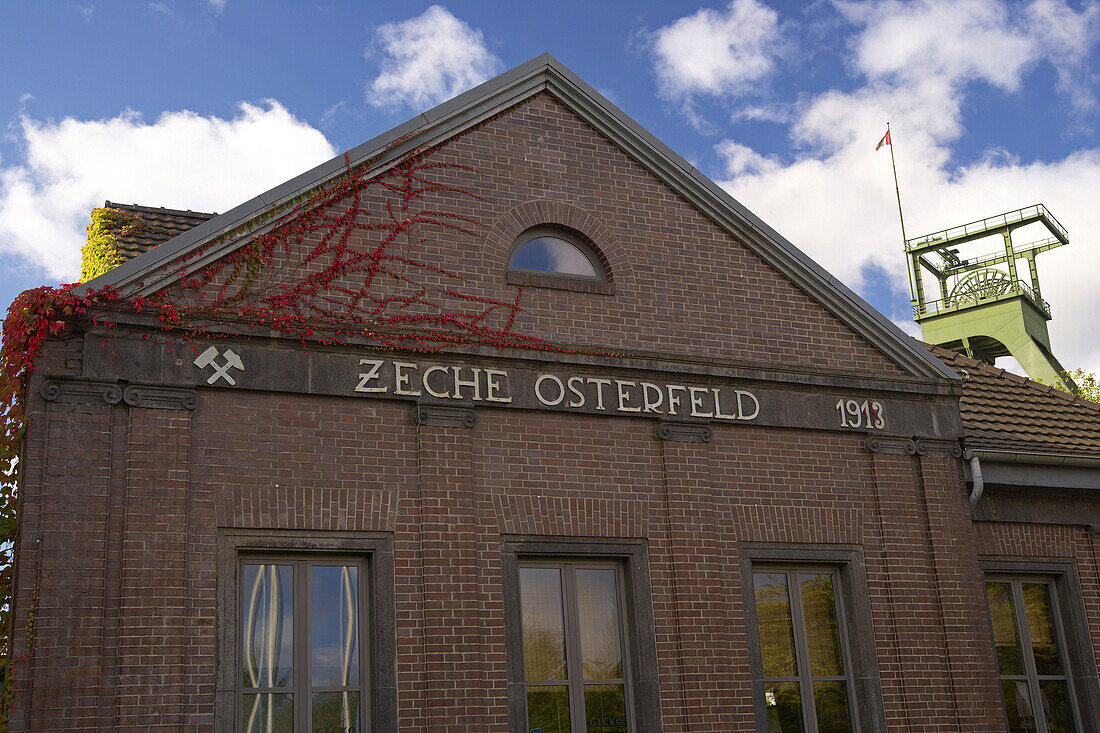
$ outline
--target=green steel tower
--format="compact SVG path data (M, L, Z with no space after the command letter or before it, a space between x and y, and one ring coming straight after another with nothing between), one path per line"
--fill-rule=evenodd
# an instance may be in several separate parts
M1046 323L1052 318L1049 305L1041 296L1036 260L1038 254L1069 243L1067 231L1042 204L1035 205L905 241L914 314L926 341L992 363L997 357L1011 355L1017 360L1030 377L1077 392L1077 388L1053 354ZM959 254L967 245L998 236L1003 240L1003 250L964 258ZM1042 225L1050 235L1022 245L1014 244L1013 231L1035 224ZM938 284L937 299L927 299L925 291L925 273L932 275ZM1022 261L1026 263L1029 282L1025 282L1018 271Z

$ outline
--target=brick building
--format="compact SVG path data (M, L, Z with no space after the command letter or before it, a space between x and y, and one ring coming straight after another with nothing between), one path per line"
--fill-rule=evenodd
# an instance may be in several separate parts
M971 731L1100 729L1095 659L1100 630L1095 498L1097 442L1084 440L1063 492L993 476L972 513L965 470L997 450L996 433L983 445L958 406L968 381L897 328L552 58L539 57L221 216L129 207L152 227L128 240L124 263L86 286L115 288L123 299L43 347L30 382L14 628L33 620L34 651L19 662L13 730L392 731ZM1076 403L1085 433L1098 427L1094 408ZM27 638L15 633L13 655L26 655Z

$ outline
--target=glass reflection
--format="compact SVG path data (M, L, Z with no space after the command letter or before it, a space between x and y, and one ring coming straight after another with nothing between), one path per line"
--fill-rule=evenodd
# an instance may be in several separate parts
M764 676L769 678L797 676L793 628L787 584L787 577L785 573L754 573L753 578L756 601L757 623L759 634Z
M811 671L812 676L839 676L843 674L838 625L834 595L833 579L831 575L822 573L800 574L801 599Z
M1041 675L1063 675L1063 671L1057 642L1048 584L1022 583L1022 589L1030 639L1037 673Z
M359 692L326 692L312 694L311 725L312 733L358 733L360 716L360 697Z
M575 573L576 591L579 622L583 673L585 679L599 680L623 678L619 623L617 575L615 569L605 568L577 569Z
M247 688L270 688L290 686L293 676L293 567L289 565L261 564L245 564L242 575L242 626L243 686Z
M293 713L292 694L247 694L243 696L242 715L242 726L244 733L293 733Z
M585 715L586 733L627 733L627 718L625 696L623 685L586 685L584 689L585 703Z
M845 681L821 681L813 683L815 709L819 733L849 733L851 725L847 695L847 687Z
M765 706L769 733L799 733L803 732L802 705L798 682L777 682L775 683L766 683L764 687Z
M525 668L525 679L530 680L563 680L567 678L565 654L565 641L562 605L561 572L556 568L525 567L520 569L521 603Z
M311 674L313 687L354 686L359 682L358 645L359 629L358 608L359 586L359 568L354 566L327 566L315 565L310 568Z
M1000 675L1014 675L1023 674L1023 669L1018 638L1016 617L1010 584L1005 582L987 582L986 586L996 654Z
M571 728L568 689L563 686L528 686L527 691L528 730L541 729L542 733L571 733Z
M1030 733L1036 730L1036 725L1027 686L1027 682L1022 680L1002 680L1001 683L1008 721L1008 733Z
M558 237L550 236L540 236L527 241L518 248L513 255L510 267L516 269L537 271L591 278L598 278L597 272L588 256L572 243Z
M1070 696L1067 682L1063 680L1046 680L1039 683L1043 707L1049 733L1072 733L1076 731L1071 710Z

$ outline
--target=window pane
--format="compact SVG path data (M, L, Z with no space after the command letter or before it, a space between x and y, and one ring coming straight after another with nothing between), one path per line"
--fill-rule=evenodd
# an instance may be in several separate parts
M999 674L1004 675L1013 675L1024 674L1018 642L1017 624L1010 583L1004 582L988 582L986 586Z
M245 733L293 733L293 713L292 694L247 694L243 696L242 717L242 728Z
M623 678L623 670L620 639L617 572L607 567L606 568L577 569L575 574L583 672L585 679L599 680Z
M1050 586L1042 583L1022 583L1022 590L1028 623L1030 639L1037 672L1040 675L1062 675L1063 672L1054 624L1051 599L1049 594Z
M541 271L585 277L596 278L598 275L588 256L577 247L561 238L550 236L541 236L532 239L520 246L513 255L510 267L517 269Z
M563 686L528 686L527 691L528 729L532 731L541 730L541 733L571 733L568 689Z
M799 733L803 732L802 705L798 682L779 682L777 683L766 683L764 687L765 704L769 733Z
M313 733L358 733L360 726L360 692L328 692L312 694L311 723Z
M359 568L355 566L329 566L315 565L310 568L311 673L313 686L356 686L359 682L358 626Z
M525 567L520 570L521 598L521 609L523 620L525 674L526 680L566 680L565 642L562 605L561 572L556 568Z
M242 573L242 679L245 688L267 688L289 686L293 678L293 567L289 565L261 564L245 564Z
M1026 681L1020 680L1002 680L1001 685L1005 703L1009 733L1030 733L1036 730L1036 726L1033 714Z
M850 716L847 695L847 684L843 681L822 681L813 683L815 707L819 733L848 733L851 729Z
M756 602L756 609L764 676L768 678L797 676L793 630L787 584L787 576L783 573L753 573Z
M1069 691L1067 682L1062 680L1039 681L1040 693L1049 733L1073 733L1076 729L1073 723Z
M585 699L585 711L586 733L627 733L627 723L625 693L623 685L586 685L584 689Z
M843 675L833 579L831 575L826 573L805 574L800 572L801 599L812 676L838 676Z

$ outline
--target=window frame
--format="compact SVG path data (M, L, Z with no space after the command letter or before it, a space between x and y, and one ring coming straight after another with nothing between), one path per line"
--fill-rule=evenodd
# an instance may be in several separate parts
M506 537L502 539L502 588L504 605L509 718L510 729L518 733L527 731L526 689L520 595L520 567L540 564L573 563L586 566L615 565L620 569L620 596L622 619L622 636L628 724L632 733L660 733L662 722L651 590L645 541L624 540L596 541L585 538Z
M754 714L757 730L763 733L768 731L766 703L764 697L764 678L753 578L753 573L763 569L782 569L798 571L831 571L837 583L834 593L837 600L838 628L848 682L850 714L854 729L866 733L887 728L878 667L878 661L862 552L859 546L756 543L740 546L740 572L747 641L749 650ZM804 720L813 717L813 711L804 707Z
M247 565L261 565L289 566L293 568L293 609L292 668L294 672L294 683L284 688L259 686L249 689L240 684L237 689L237 722L244 711L244 697L249 694L291 694L294 700L293 719L295 728L304 727L311 719L312 695L317 692L337 692L345 690L327 689L322 686L314 686L311 681L312 620L309 599L312 568L316 566L355 566L360 572L356 602L358 612L357 655L359 683L355 689L360 695L360 710L369 705L370 675L369 662L371 650L369 636L363 634L363 621L370 618L368 594L370 578L367 560L362 555L298 553L265 553L242 553L238 555L238 577L243 579L243 568ZM361 733L369 733L371 729L369 716L364 718L361 711L357 727ZM238 612L244 611L238 595ZM238 629L243 620L238 614Z
M511 245L507 259L507 268L509 272L579 281L604 283L608 281L607 268L595 248L580 234L563 226L550 224L540 224L525 230L517 236ZM596 274L592 276L546 270L539 270L516 267L512 263L519 250L530 241L543 237L559 239L579 250L586 258Z
M360 580L360 609L359 630L361 690L360 706L369 706L369 714L365 717L366 731L395 730L397 725L394 583L392 538L385 534L353 532L316 532L287 530L219 531L217 557L217 651L215 675L215 730L221 733L236 733L239 729L243 691L240 684L241 628L240 586L243 564L270 561L294 564L343 560L359 563L367 575ZM297 596L305 577L295 571L295 610L305 603ZM302 634L295 634L294 648L303 643ZM295 698L302 684L306 682L295 682ZM296 711L295 722L302 720Z
M997 683L1007 726L1007 711L1000 688L1001 674L996 658L991 615L988 604L987 582L1010 581L1049 583L1051 589L1052 610L1062 651L1076 724L1079 730L1100 730L1100 684L1087 617L1084 612L1084 599L1075 561L1071 559L1045 558L982 557L980 561L981 573L981 590L986 603L985 614ZM1026 662L1029 692L1033 689L1031 673L1035 665ZM1025 653L1026 660L1033 658L1029 648ZM1018 617L1016 630L1019 635L1020 622Z

